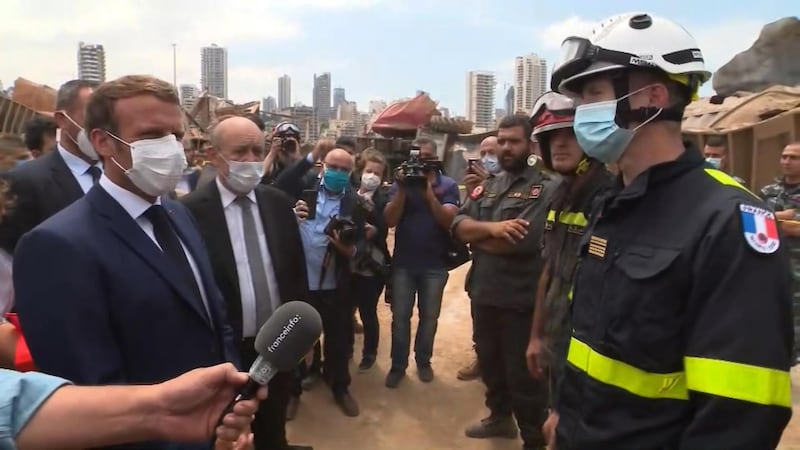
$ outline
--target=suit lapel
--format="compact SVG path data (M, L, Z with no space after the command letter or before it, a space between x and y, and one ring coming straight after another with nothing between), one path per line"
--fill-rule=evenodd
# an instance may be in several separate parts
M57 192L61 192L70 202L81 198L84 194L82 188L61 156L57 148L49 153L51 165L52 178L57 187Z
M281 297L280 303L283 303L284 294L281 291L281 284L279 280L286 279L283 275L285 271L282 263L288 260L287 255L281 255L280 251L282 247L280 244L280 238L283 233L280 229L280 224L273 214L268 213L271 206L265 196L262 188L256 187L255 192L258 208L264 231L271 262L277 283L278 292Z
M96 186L87 193L86 197L98 214L108 221L108 227L112 233L134 252L140 256L157 274L173 288L206 323L210 325L209 318L201 299L196 299L188 285L181 281L183 277L177 269L171 265L158 247L122 207L119 203L115 200L101 187ZM175 226L184 244L189 248L193 255L198 255L189 239L186 239L180 230L180 225Z
M220 196L216 183L212 182L202 186L203 194L203 211L196 219L204 224L202 228L208 230L214 236L206 239L206 244L214 260L219 260L223 263L219 266L223 271L224 276L236 287L238 299L239 295L239 282L233 250L227 223Z

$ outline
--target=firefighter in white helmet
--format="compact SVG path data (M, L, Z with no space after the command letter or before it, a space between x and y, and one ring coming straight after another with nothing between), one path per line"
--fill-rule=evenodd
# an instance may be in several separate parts
M577 100L574 128L577 140L587 156L609 164L617 163L620 172L617 185L593 210L579 249L581 260L573 284L572 333L556 409L560 417L556 433L558 449L775 449L791 414L790 377L793 332L787 259L779 239L774 214L755 196L724 172L706 166L698 149L683 144L680 127L684 108L697 94L699 86L711 77L696 42L681 25L651 14L630 13L603 21L588 38L572 37L563 41L561 62L553 71L552 88Z

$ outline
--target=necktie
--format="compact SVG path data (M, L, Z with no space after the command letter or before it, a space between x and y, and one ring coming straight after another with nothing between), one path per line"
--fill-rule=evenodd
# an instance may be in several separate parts
M181 282L186 283L193 295L202 303L202 297L190 264L181 244L177 234L173 228L170 221L166 210L160 205L153 205L143 214L152 223L156 239L163 252L168 258L171 264L175 266L181 274L182 278Z
M246 252L254 290L256 303L256 319L257 330L268 319L272 311L271 299L264 261L261 254L256 225L252 212L252 201L246 197L238 197L235 202L241 207L243 230Z
M93 185L96 185L99 181L100 178L102 174L102 170L98 167L93 165L88 168L86 172L87 173L92 177L92 181Z

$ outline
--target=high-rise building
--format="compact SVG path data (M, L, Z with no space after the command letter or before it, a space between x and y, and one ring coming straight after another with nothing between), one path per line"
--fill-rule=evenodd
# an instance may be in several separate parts
M333 94L332 115L337 115L339 107L343 104L347 103L345 89L340 87L333 89Z
M376 115L382 112L387 106L386 101L381 99L374 99L369 101L369 111L370 116Z
M228 99L227 72L227 51L224 47L220 47L216 44L211 44L211 46L201 48L201 88L209 93L207 94L223 99Z
M283 110L288 108L292 106L291 97L291 77L285 74L278 79L278 109Z
M343 121L355 121L358 115L357 105L356 102L351 102L345 101L344 103L340 104L337 110L336 119Z
M503 119L507 114L506 110L502 108L496 108L495 111L495 119L496 123L500 123L498 122Z
M331 116L331 77L330 73L326 72L318 76L314 73L313 94L313 105L315 122L313 126L314 130L316 130L317 136L322 126L330 120Z
M516 113L515 108L515 93L514 86L510 86L507 90L505 96L505 107L507 114L512 115Z
M181 84L179 87L180 98L182 107L187 111L191 111L195 104L199 93L197 86L190 84Z
M451 113L449 108L445 107L439 107L438 109L442 116L446 118L450 118L451 117Z
M83 42L79 42L78 53L78 78L82 80L94 81L100 83L105 82L106 74L105 57L105 53L103 45L97 44L86 44Z
M515 61L514 82L514 112L520 112L531 113L536 100L547 90L547 67L546 60L533 53L528 55L516 57Z
M278 105L276 100L273 96L269 96L264 98L262 102L262 111L265 113L272 113L278 111Z
M494 112L495 108L495 90L496 82L494 73L485 71L470 71L467 76L467 97L466 108L468 120L472 121L475 127L485 130L493 129L495 124Z

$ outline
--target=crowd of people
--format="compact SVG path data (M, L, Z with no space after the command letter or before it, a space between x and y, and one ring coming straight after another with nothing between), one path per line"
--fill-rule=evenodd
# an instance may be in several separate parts
M293 371L273 377L252 423L252 445L244 428L255 402L244 403L217 432L217 446L270 450L311 449L286 442L286 422L300 413L302 391L324 382L344 416L358 417L361 408L350 390L358 313L364 338L357 371L374 371L380 336L377 307L382 294L391 307L391 363L384 386L397 389L408 372L414 305L419 317L413 348L416 376L426 384L434 380L434 344L444 291L451 270L472 259L465 287L470 298L475 361L458 373L459 379L482 379L489 416L463 430L468 438L522 438L523 449L774 449L791 414L789 369L798 359L795 328L800 319L798 238L800 234L800 143L787 145L781 157L782 178L756 195L729 173L724 140L710 138L703 151L681 141L682 112L710 76L695 40L683 27L663 17L628 13L601 22L590 38L568 37L551 80L552 91L539 98L530 116L508 116L480 146L480 158L468 162L463 202L458 182L441 171L436 141L422 136L413 143L420 165L392 170L381 152L358 148L354 139L321 140L305 155L298 126L284 121L269 131L256 115L219 118L203 150L206 165L196 164L198 146L187 137L178 96L170 83L148 76L129 75L99 85L74 79L59 88L54 120L35 118L24 135L28 152L13 153L13 167L2 173L0 292L12 323L0 324L0 356L4 367L45 372L51 386L14 433L49 433L56 419L38 419L68 379L78 385L145 385L161 383L197 368L229 363L245 370L259 357L253 345L258 329L282 303L301 299L322 315L323 339ZM160 439L135 445L140 449L209 448L210 444L174 444L211 438L211 430L179 433L177 425L171 434L161 429L87 441L96 446L136 440ZM197 393L188 388L175 388L175 404ZM199 401L192 414L223 409ZM0 384L20 382L9 371ZM232 397L236 382L222 389ZM394 249L386 242L394 228Z

